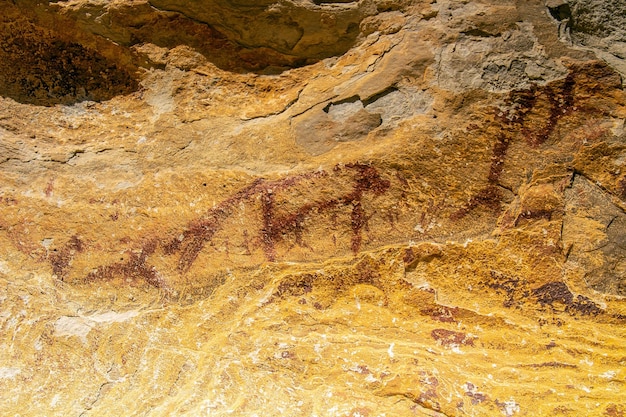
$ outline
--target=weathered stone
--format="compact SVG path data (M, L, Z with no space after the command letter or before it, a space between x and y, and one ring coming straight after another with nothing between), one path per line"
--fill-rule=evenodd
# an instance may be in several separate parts
M618 416L624 413L626 194L626 98L618 60L619 18L596 8L620 8L607 2L481 1L180 1L76 0L50 3L21 0L2 3L0 22L0 312L0 407L6 415L284 415L288 416L461 415L571 415ZM573 23L586 21L584 37Z

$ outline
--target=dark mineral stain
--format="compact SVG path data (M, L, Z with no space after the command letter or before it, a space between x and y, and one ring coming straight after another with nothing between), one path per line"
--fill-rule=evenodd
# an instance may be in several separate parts
M573 315L578 314L595 316L603 313L603 310L589 298L581 295L574 296L565 283L561 282L550 282L534 290L533 293L539 303L543 305L547 305L554 307L555 302L565 306L565 311Z
M561 282L550 282L534 290L534 295L536 296L539 303L551 305L556 302L559 302L566 305L569 305L573 303L573 295L565 283Z
M8 206L17 205L18 201L15 198L2 195L0 195L0 204L6 205Z
M279 297L292 296L299 296L303 295L312 291L314 282L318 279L316 276L309 274L302 274L304 275L293 276L289 278L284 279L279 285L274 295Z

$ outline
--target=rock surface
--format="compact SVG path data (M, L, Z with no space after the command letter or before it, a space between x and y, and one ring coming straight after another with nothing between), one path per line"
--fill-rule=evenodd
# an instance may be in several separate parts
M51 2L17 0L0 4L0 350L0 409L9 416L189 415L380 416L384 415L623 416L626 412L626 95L624 91L623 2L460 0L263 1L75 0Z

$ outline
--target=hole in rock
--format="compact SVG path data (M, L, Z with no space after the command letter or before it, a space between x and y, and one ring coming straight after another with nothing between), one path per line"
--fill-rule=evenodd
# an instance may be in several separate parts
M552 7L548 7L549 12L554 19L558 21L562 21L566 19L570 19L572 17L570 8L569 4L565 3L557 6Z

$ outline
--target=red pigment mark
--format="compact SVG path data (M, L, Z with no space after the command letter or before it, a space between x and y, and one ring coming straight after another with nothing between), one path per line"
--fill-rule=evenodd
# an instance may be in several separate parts
M163 289L167 289L165 282L154 267L146 263L147 257L153 253L157 247L157 240L150 240L145 243L139 251L129 251L129 258L127 262L123 263L117 263L100 267L88 274L86 280L89 282L99 280L110 280L117 276L125 277L126 279L137 280L142 280L154 287Z
M329 175L324 171L320 171L287 178L275 181L257 180L251 185L220 203L202 218L193 222L180 236L165 245L165 254L172 254L180 250L179 271L187 272L203 248L222 227L222 223L231 215L241 202L250 201L256 196L260 200L262 225L259 231L260 238L266 257L269 261L276 261L276 244L287 234L295 235L296 244L303 245L304 223L311 214L329 211L341 207L350 207L352 236L351 248L354 253L359 252L362 242L362 229L366 226L367 220L362 204L363 193L369 192L377 196L385 192L390 187L390 181L381 178L376 169L366 164L346 164L344 169L356 170L355 183L351 192L338 198L311 202L301 206L292 213L279 214L275 202L278 194L293 187L303 180L320 178ZM339 165L334 168L334 172L340 172L343 168Z
M531 130L525 127L522 130L526 141L530 146L535 147L545 143L553 132L557 124L562 117L572 112L574 101L573 91L575 84L574 77L574 73L570 72L561 85L556 84L559 91L555 91L554 84L546 87L537 93L544 93L550 105L550 114L544 126Z
M405 251L403 259L404 264L407 265L411 264L417 257L415 252L412 247L411 249L410 247L405 250Z
M555 213L555 210L538 209L540 210L526 210L521 213L514 221L514 226L518 226L522 220L531 220L544 219L550 221ZM556 211L557 214L560 211Z
M351 226L352 234L351 249L355 254L359 251L362 244L362 230L366 225L368 219L362 206L362 200L364 192L370 192L377 196L383 194L390 187L390 182L381 178L376 169L367 164L345 164L345 168L357 171L355 183L351 192L338 198L313 202L303 205L294 212L283 215L277 215L274 209L274 188L271 193L263 193L262 198L263 227L261 231L262 240L267 258L271 261L275 260L275 243L281 239L283 235L294 234L298 244L302 244L302 233L304 229L304 221L313 212L320 213L335 209L339 207L351 207ZM334 172L342 171L342 167L338 165L334 168Z
M255 182L222 202L215 207L209 210L205 216L190 223L187 229L178 237L165 244L164 249L165 253L169 255L179 251L181 252L178 265L178 269L183 272L188 270L204 247L204 245L212 239L216 232L220 230L225 219L230 216L238 204L253 195L256 191L263 183L263 179L257 179Z
M54 178L50 179L45 188L44 191L46 197L51 197L52 193L53 193L54 183Z
M54 273L59 279L63 281L69 271L69 267L76 253L81 253L84 249L83 242L74 234L60 251L55 249L53 254L48 257Z
M369 417L371 412L372 411L368 408L364 407L356 407L351 410L349 416L352 417Z
M503 294L507 297L503 303L503 306L509 308L514 306L519 302L515 300L520 295L521 289L524 283L519 277L511 276L492 270L490 273L491 279L485 282L483 285L496 291L497 294ZM529 295L525 293L522 296L526 297Z
M508 417L511 417L516 411L519 412L518 407L518 406L514 401L512 405L511 403L506 401L504 402L500 402L497 398L494 402L497 407L501 410L502 414L503 414ZM512 411L511 408L513 404L514 409Z
M271 181L260 178L207 211L205 215L190 222L185 230L168 240L157 238L146 241L139 250L127 251L129 257L127 261L99 267L86 277L86 281L103 280L110 280L116 277L123 277L130 281L143 280L156 288L165 288L165 283L154 266L148 264L148 259L160 246L167 257L179 253L177 270L182 273L187 272L207 244L214 244L213 240L216 234L223 229L225 223L239 208L242 202L252 203L259 202L261 219L258 232L258 239L268 260L273 262L276 258L276 244L288 234L295 236L296 243L304 246L303 235L305 228L305 221L311 216L326 212L331 212L346 207L351 209L350 227L352 231L351 249L355 253L360 249L362 242L362 230L367 227L368 218L362 204L363 195L367 193L377 196L385 193L390 186L390 182L382 178L374 167L365 164L355 163L342 166L338 165L333 169L334 173L346 172L353 177L352 190L341 196L331 199L308 202L291 212L283 213L276 207L276 197L306 180L314 180L329 176L326 171L318 171ZM69 255L64 252L54 262L59 276L65 277L70 260ZM303 282L292 288L280 287L281 291L301 295L310 291L311 282ZM250 254L248 230L244 230L243 234L246 253ZM322 309L320 303L313 303L314 308ZM111 220L117 220L117 213L111 216Z
M279 285L273 296L281 297L292 296L300 296L311 292L313 288L313 283L317 280L316 276L309 274L305 274L301 275L293 276L284 280Z
M351 248L355 254L359 251L362 243L362 228L366 225L367 221L361 202L362 198L364 192L369 191L376 195L380 195L386 192L390 185L390 182L381 178L376 169L368 165L358 164L348 164L346 167L357 171L359 175L357 179L352 193L348 195L344 198L345 203L352 203L351 224L353 234Z
M303 180L323 177L328 175L323 171L294 176L275 181L267 181L263 179L257 179L253 183L209 210L205 216L190 223L187 229L178 237L164 245L166 255L181 251L178 268L182 272L187 272L204 247L223 226L223 222L232 215L241 202L252 200L255 196L259 196L261 201L263 224L261 231L261 237L268 260L275 261L274 239L279 230L285 227L286 220L276 222L273 204L273 194L291 188Z
M471 398L471 401L472 405L476 405L481 403L487 400L489 398L485 394L477 391L477 387L468 381L465 385L465 389L466 389L465 395Z
M468 336L464 333L460 332L457 332L445 329L434 329L431 333L431 337L437 341L444 346L454 346L465 345L474 346L475 337Z
M511 110L504 112L497 110L496 120L503 126L495 141L492 151L490 168L487 178L487 186L471 197L468 203L451 215L451 220L458 220L464 217L479 206L485 207L494 212L500 211L501 207L502 194L499 188L499 182L502 175L507 154L513 137L516 132L521 131L524 138L529 146L536 147L545 143L552 134L561 118L571 112L574 106L574 98L573 91L575 84L573 70L561 84L555 83L542 89L534 85L528 90L511 92L506 101L508 106ZM527 119L541 95L545 95L550 107L550 114L545 125L531 128L527 126Z
M274 244L274 235L276 230L273 223L274 199L273 190L267 190L261 194L261 203L263 223L262 234L262 240L267 258L271 261L274 261L276 256ZM294 218L294 229L299 227L297 218Z
M356 372L363 375L367 375L371 373L371 372L366 365L359 365L355 368L355 372Z
M456 323L457 321L454 316L454 315L460 311L458 307L451 308L444 306L434 306L436 307L421 310L421 313L430 316L432 320L443 322L452 323Z
M502 194L496 184L490 184L473 196L467 204L456 212L451 215L451 220L458 220L464 217L476 208L480 206L486 207L495 212L501 208L501 202Z
M251 255L250 246L250 241L249 237L248 232L249 231L245 230L243 232L243 241L241 246L245 249L244 255Z
M522 366L534 368L541 368L545 367L558 368L567 368L576 369L577 367L578 366L566 363L551 361L552 362L547 362L539 363L535 364L523 365Z
M596 316L604 312L597 304L587 297L580 295L575 297L564 282L550 282L534 290L533 293L536 297L538 302L542 305L548 305L553 308L555 303L559 303L565 306L565 311L573 315L576 314Z
M406 397L410 399L416 404L423 407L436 411L440 411L441 407L438 401L438 397L437 388L439 386L439 382L437 378L433 376L426 376L425 372L420 372L421 376L420 381L423 385L424 383L425 391L420 392L419 396L409 395L411 394L405 394Z

